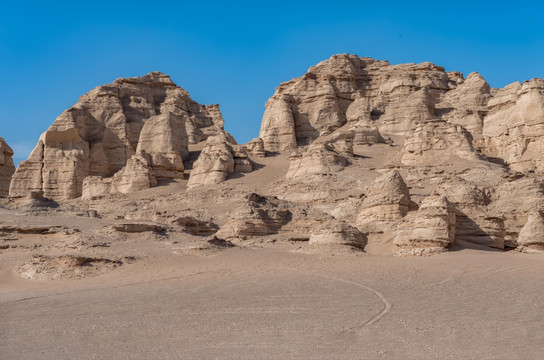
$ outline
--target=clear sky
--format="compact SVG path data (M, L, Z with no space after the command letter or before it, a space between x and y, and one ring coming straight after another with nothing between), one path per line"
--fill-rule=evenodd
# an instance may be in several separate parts
M257 136L266 101L280 83L302 75L311 66L337 53L350 53L398 63L431 61L451 71L459 71L467 75L474 70L481 73L491 86L502 87L512 82L544 76L544 0L508 1L305 1L242 2L232 1L86 1L34 1L2 1L0 13L0 62L2 73L0 84L0 133L14 149L16 162L25 159L39 137L62 111L74 104L80 96L98 85L108 83L119 77L139 76L155 70L169 74L177 84L189 91L193 99L204 104L219 103L229 130L241 144Z

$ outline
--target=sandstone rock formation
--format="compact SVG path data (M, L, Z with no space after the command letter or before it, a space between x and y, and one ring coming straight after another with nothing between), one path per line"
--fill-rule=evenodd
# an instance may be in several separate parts
M90 216L92 211L109 219L122 219L160 226L181 242L188 238L202 248L203 236L215 236L208 241L245 246L272 244L283 241L291 246L321 251L335 247L358 248L373 253L424 255L441 252L451 245L532 251L544 249L541 232L544 205L544 80L536 79L494 90L477 72L464 76L429 63L392 65L384 61L343 54L334 56L310 68L305 75L280 85L267 103L259 137L241 146L225 131L218 107L198 105L165 75L155 72L139 78L116 80L113 84L102 86L83 96L75 106L63 113L41 137L37 147L15 173L9 190L14 199L5 199L0 208L17 202L17 210L39 212L64 211L78 201L65 202L82 195L85 200L80 216ZM40 194L27 206L16 198ZM176 181L159 181L160 187L139 193L157 184L157 179L172 179ZM1 151L5 160L12 152ZM116 202L126 202L120 211Z
M461 126L438 120L419 123L416 127L413 134L406 138L402 154L402 163L406 165L431 165L435 166L443 164L474 162L481 160L482 156L474 149L469 139L469 133ZM457 156L457 160L452 158ZM474 166L473 163L468 166Z
M333 145L329 143L314 143L307 147L302 147L296 150L291 154L289 171L285 177L289 179L314 175L328 175L343 170L345 166L350 164L349 158L335 149Z
M187 144L201 141L222 131L223 123L218 106L205 106L194 102L186 91L172 82L168 76L158 72L153 72L141 77L118 79L111 84L100 86L82 96L74 106L62 113L41 137L28 160L22 162L14 175L10 188L10 195L16 197L26 196L33 190L43 191L46 197L58 200L72 199L81 196L83 180L88 176L110 177L125 166L132 155L143 152L156 176L170 178L180 177L183 170L182 158L187 154Z
M436 195L432 195L425 198L414 217L401 226L398 234L395 240L395 245L401 248L400 254L424 255L434 252L438 252L452 245L455 237L455 230L456 218L454 208L444 196Z
M156 185L157 183L153 170L148 164L148 160L142 155L133 155L127 162L125 166L110 178L104 178L97 176L90 176L85 178L83 183L82 198L87 199L103 196L108 194L123 193L127 194L147 189Z
M541 211L531 211L528 216L527 221L523 227L521 228L517 242L520 245L519 250L523 251L532 252L540 252L544 251L544 217Z
M341 221L335 220L329 220L318 227L313 231L310 237L309 242L310 245L332 246L348 246L356 248L363 249L366 244L366 239L362 233L357 229Z
M519 171L537 171L541 173L544 171L544 164L542 156L544 148L544 79L533 79L522 84L514 83L498 91L488 102L489 113L483 120L483 152L492 157L500 158L514 170Z
M435 118L435 104L441 95L456 87L459 75L446 73L443 68L429 63L415 64L390 65L387 61L380 61L353 55L336 55L310 68L304 76L281 84L267 103L260 134L267 151L282 151L289 150L301 145L307 145L319 137L333 132L348 122L353 123L357 141L366 141L379 142L381 135L406 135L412 132L418 122Z
M312 67L303 76L281 84L267 103L260 132L266 151L285 151L310 144L318 138L332 133L345 126L353 131L355 144L384 142L383 136L400 135L404 137L423 132L444 133L443 140L433 146L433 148L462 146L456 150L457 155L476 156L472 148L477 149L490 158L502 161L518 171L542 171L542 120L544 116L544 79L534 79L523 83L514 83L500 90L492 89L478 73L471 73L465 80L460 73L446 72L441 67L428 63L391 65L387 62L364 58L353 55L336 55ZM414 144L408 144L410 151L414 150Z
M229 220L217 231L217 236L226 238L252 236L264 236L278 233L282 226L292 220L292 214L286 203L275 198L270 198L253 193L246 197L246 201L244 205L229 215Z
M284 234L288 238L307 241L312 231L326 222L334 219L320 211L307 206L283 200L270 196L263 196L255 193L251 193L244 198L244 202L229 213L226 221L215 235L220 238L244 240L251 237L261 237L271 235Z
M525 224L530 213L536 210L540 210L544 209L544 182L538 179L527 177L520 177L518 178L510 179L496 187L490 195L491 202L488 206L488 214L504 219L505 234L504 239L505 246L514 248L518 246L518 238L520 230Z
M455 241L466 241L472 243L500 249L504 248L505 237L506 233L505 229L504 220L501 213L496 212L488 207L491 202L490 193L476 185L472 184L461 178L453 178L448 181L443 183L439 189L440 193L444 194L455 208L456 222Z
M206 144L193 166L187 186L190 188L195 186L217 184L225 181L230 174L236 172L251 172L253 167L248 155L245 147L233 144L230 139L227 133L222 132L217 135L211 136L207 139Z
M168 113L149 118L145 123L142 129L135 153L144 155L156 178L170 178L170 179L183 177L184 166L183 159L188 153L188 140L185 127L185 120L180 116L172 113Z
M9 185L13 174L15 169L12 157L13 155L13 151L5 141L4 139L0 137L0 197L8 195L9 191Z
M440 102L436 107L436 112L442 115L442 119L461 126L470 133L475 141L479 141L482 137L483 125L483 118L488 112L487 104L491 97L491 89L489 85L480 74L473 72L463 80L461 76L457 81L458 87L446 93Z
M363 201L362 210L359 214L357 220L357 228L364 233L381 232L393 229L409 211L415 209L416 206L411 200L408 187L397 170L391 170L384 173L376 179L368 188L366 192L366 197Z
M264 143L262 139L260 138L256 138L245 144L245 147L251 156L259 158L260 157L264 157L266 156L266 152L264 148Z

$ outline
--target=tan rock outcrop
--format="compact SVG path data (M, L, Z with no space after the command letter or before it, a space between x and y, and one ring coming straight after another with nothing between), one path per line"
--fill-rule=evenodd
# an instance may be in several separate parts
M183 117L172 113L168 113L149 118L145 123L142 129L135 153L142 154L147 158L149 166L153 169L154 176L157 178L182 178L184 169L183 159L188 153L188 140L185 127L186 121Z
M360 122L359 126L353 126L356 141L380 140L373 127L377 127L383 135L408 135L418 122L435 118L434 106L440 95L455 87L457 83L440 67L429 63L415 64L390 65L387 61L380 61L346 54L336 55L310 68L304 76L281 84L267 103L260 134L267 151L282 151L291 150L299 146L309 144L319 137L334 132L349 121L355 124ZM374 125L370 126L367 119L370 108L370 118ZM361 132L359 136L357 129Z
M535 211L530 212L527 218L525 225L521 228L517 242L519 245L518 249L521 251L530 252L544 252L544 217L541 211Z
M229 174L236 172L248 172L252 171L252 163L245 147L241 145L235 145L230 142L230 135L224 132L217 135L211 136L207 139L206 144L193 166L187 186L190 188L202 185L218 184L226 180Z
M408 187L397 170L391 170L385 172L375 180L369 187L366 192L366 196L362 204L362 209L357 218L357 228L364 233L382 232L393 229L409 211L418 207L411 200Z
M483 139L482 151L488 156L502 159L507 164L515 171L531 171L544 172L544 161L542 157L544 150L544 79L533 79L522 84L514 83L498 91L488 103L489 113L485 118L483 124Z
M83 207L78 215L100 216L101 220L120 219L164 225L169 236L176 232L201 246L204 241L190 236L215 235L218 242L228 238L240 245L271 244L277 241L301 242L301 249L364 247L370 253L394 253L424 255L443 251L454 242L459 246L513 248L523 251L540 251L544 204L544 80L536 79L493 90L477 72L466 77L429 63L392 65L387 62L345 54L334 56L309 69L305 75L280 85L267 103L259 137L241 146L224 129L218 106L200 106L164 74L152 73L140 78L116 80L113 84L102 86L83 96L74 107L64 112L39 139L38 146L14 174L9 193L22 199L4 199L0 205L35 214ZM166 186L132 196L117 195L148 189L159 179L184 179L185 166L191 171L188 181L160 181ZM12 150L0 143L1 160L11 159ZM59 203L80 196L93 201ZM205 140L197 146L188 145Z
M13 174L15 169L12 157L13 155L13 151L5 141L4 139L0 137L0 197L7 196L9 193L9 185Z
M476 185L471 184L460 178L452 178L440 186L440 192L445 195L455 208L456 218L456 222L455 241L465 241L476 244L500 249L504 249L504 243L506 232L503 218L495 214L488 206L491 201L489 193Z
M139 150L145 152L152 168L157 170L159 177L178 177L183 168L180 160L187 152L187 142L196 143L222 131L223 121L217 106L203 106L191 100L187 92L172 82L168 76L158 72L153 72L141 77L118 79L111 84L100 86L82 96L74 106L62 113L42 136L27 161L22 162L14 175L10 188L10 195L17 197L25 196L33 190L44 191L44 196L57 200L71 199L81 196L83 180L89 176L110 177L125 166L128 160ZM138 150L140 139L142 143Z
M287 203L276 198L267 197L252 193L246 197L246 202L239 208L230 214L228 220L219 230L215 235L221 238L227 238L253 236L264 236L278 233L283 226L292 220L292 214L288 207Z
M346 126L353 132L355 144L370 144L384 141L383 136L399 135L405 137L423 131L446 132L446 136L432 148L447 147L457 152L456 157L463 154L471 158L478 150L496 162L504 162L517 171L544 171L544 164L540 156L544 149L542 138L544 111L544 79L534 79L523 84L515 83L500 90L492 89L478 73L471 73L465 80L461 73L445 72L443 68L429 63L392 65L387 62L344 54L336 55L312 67L303 76L281 84L267 103L260 133L267 151L289 151L300 146L305 146ZM448 128L436 124L450 124ZM451 143L443 144L445 139Z
M313 230L309 240L309 245L328 246L347 246L362 249L366 246L366 238L359 230L339 220L330 220Z
M454 244L456 218L454 209L450 202L443 196L437 195L432 195L425 198L417 212L414 216L412 221L406 223L401 226L399 233L395 240L395 244L401 249L399 254L414 255L426 255L434 252L438 252Z
M351 163L349 158L344 154L336 150L334 144L328 143L317 142L305 147L301 147L292 152L290 159L290 164L289 169L286 175L287 179L299 178L314 175L328 175L342 170ZM353 150L351 148L351 155Z
M103 196L108 194L123 193L127 194L147 189L157 184L153 171L149 165L147 159L142 155L133 155L127 162L125 166L110 178L104 178L96 176L91 176L84 179L82 194L82 199L89 199Z
M435 166L439 165L462 164L468 162L474 162L483 160L482 156L474 149L469 138L469 133L462 127L458 125L454 125L440 120L435 121L423 122L417 125L413 134L406 138L402 153L402 164L412 166L421 165L431 165Z
M111 186L113 178L104 178L100 176L89 176L84 179L82 186L82 199L84 200L102 197L111 194L112 185Z
M147 189L156 185L156 180L152 170L144 156L140 155L133 155L127 162L127 164L121 170L114 174L111 184L111 193L131 193Z
M381 135L378 128L372 119L369 100L365 97L358 97L348 107L346 111L346 119L348 123L350 131L353 133L353 143L356 145L361 145L381 143L386 142Z
M436 112L441 115L442 119L456 125L460 125L470 133L475 141L479 141L482 137L483 125L483 120L488 111L487 104L492 96L490 87L480 74L473 72L467 76L464 80L462 78L457 81L459 86L446 93L436 107Z
M245 147L250 155L253 157L262 158L262 157L266 157L266 152L264 148L264 143L262 139L260 138L256 138L245 144Z
M252 237L260 237L270 235L284 235L289 239L294 238L300 241L301 240L307 241L312 231L325 222L334 219L330 216L322 212L311 207L279 199L272 196L264 196L254 193L245 196L243 203L236 207L236 209L229 213L226 221L215 235L220 238L231 239L239 239L243 240Z
M520 178L505 182L494 189L491 195L491 202L488 206L488 213L504 219L505 234L504 239L505 246L513 248L518 246L518 238L521 228L525 225L528 215L535 210L544 209L544 184L542 181L528 177L520 177Z

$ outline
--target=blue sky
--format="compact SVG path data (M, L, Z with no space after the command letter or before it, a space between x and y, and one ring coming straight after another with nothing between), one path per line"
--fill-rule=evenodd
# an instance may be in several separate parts
M337 53L351 53L397 63L429 61L466 75L473 71L480 72L493 87L502 87L512 82L544 76L544 1L426 1L412 2L320 1L228 2L140 1L47 2L13 1L2 3L0 18L0 63L3 74L0 84L0 133L14 149L16 162L25 159L39 137L62 111L77 102L78 97L98 85L111 82L118 77L138 76L156 70L169 74L176 83L189 91L193 99L204 104L219 103L229 130L241 144L257 136L266 101L280 83L302 75L311 66Z

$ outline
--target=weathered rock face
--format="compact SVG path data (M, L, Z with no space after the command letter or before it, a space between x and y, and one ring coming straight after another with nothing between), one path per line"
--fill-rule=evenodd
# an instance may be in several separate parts
M395 244L402 249L401 254L423 255L449 247L453 244L455 236L455 228L456 218L454 208L444 196L436 195L432 195L425 198L417 212L411 221L407 221L401 227L395 240Z
M282 227L292 220L292 214L286 202L273 198L265 197L254 193L247 196L247 200L245 204L234 212L230 214L229 219L217 232L217 236L227 238L253 236L264 236L272 234L277 234Z
M426 141L427 150L444 148L455 149L456 144L461 145L456 154L473 157L476 149L491 158L499 159L517 171L544 171L544 162L540 156L544 149L544 79L533 79L522 84L515 83L498 90L492 89L478 73L471 73L465 80L461 73L445 72L443 68L429 63L392 65L387 62L343 54L336 55L312 67L303 76L281 84L267 103L260 133L267 151L289 151L308 144L345 126L354 132L354 144L369 144L383 142L385 137L396 135L421 137L423 132L431 132L442 138L439 143L432 145ZM414 144L409 144L413 151Z
M309 242L310 245L330 246L350 246L356 248L363 249L366 244L366 238L359 230L339 220L330 220L315 229L310 237Z
M358 97L349 106L346 111L346 120L348 123L349 128L353 134L353 143L356 145L372 144L385 142L372 118L370 107L370 103L368 99L364 97Z
M122 215L128 220L150 221L167 224L168 230L197 235L217 235L216 239L251 240L262 244L280 240L299 241L300 247L365 246L367 252L423 255L443 251L455 241L458 246L467 246L466 242L499 249L517 247L525 252L544 248L541 232L544 203L544 80L538 79L509 85L503 89L492 89L477 72L467 77L428 63L399 65L350 55L337 55L311 68L306 75L282 84L267 103L259 138L240 146L224 129L218 106L203 106L193 102L185 91L158 72L140 78L122 79L98 88L83 96L74 107L63 113L40 139L36 148L16 172L9 191L15 196L41 195L33 207L60 205L41 196L59 200L80 197L105 199L83 203L87 206L97 206L126 197L105 195L136 192L154 186L156 178L180 179L196 157L198 146L187 157L189 144L204 141L199 158L193 163L186 189L183 181L165 182L182 194L166 195L168 187L125 199L132 204ZM2 145L0 169L13 152ZM146 204L141 210L132 211L133 203ZM255 164L259 171L241 176L253 170ZM230 177L233 181L216 186ZM106 215L117 217L109 208ZM151 193L159 198L149 200Z
M504 249L504 242L506 233L503 217L488 207L491 201L490 196L487 192L475 185L468 183L461 179L455 179L443 184L440 188L440 192L446 195L448 199L455 207L456 221L455 241L466 241L472 243L500 249Z
M105 178L98 176L89 176L84 179L82 186L82 199L85 200L90 199L97 198L111 194L111 186L113 178Z
M9 185L13 174L15 169L12 157L13 155L13 151L5 141L4 139L0 137L0 197L8 195L9 191Z
M153 172L145 157L141 155L133 155L127 162L126 166L115 174L112 179L112 185L111 192L116 193L131 193L147 189L156 185L156 180L153 174Z
M132 193L150 188L157 184L153 171L149 165L146 157L141 154L139 155L134 155L128 160L126 165L111 178L104 178L97 176L86 177L83 182L82 199L88 199L94 198L110 194L123 193L125 194Z
M229 174L236 172L248 172L252 171L252 164L250 160L245 147L231 143L230 137L227 133L221 132L220 134L211 136L207 139L206 144L193 166L187 186L190 188L202 185L218 184L226 180Z
M357 218L357 228L364 233L381 232L388 230L395 227L409 211L418 206L411 201L408 187L397 170L392 170L384 173L373 182L366 191L367 197L363 200L362 209Z
M475 141L482 139L483 123L483 119L488 111L487 104L491 97L491 90L489 84L482 78L480 74L472 72L464 81L461 77L458 81L458 87L446 93L436 107L436 112L442 115L442 119L461 126L469 132Z
M187 144L197 142L222 131L223 121L217 106L204 106L192 101L187 92L172 82L168 76L155 71L142 77L119 79L110 84L97 87L81 97L75 105L61 114L39 140L29 159L21 163L13 178L10 188L10 196L25 196L32 190L44 191L46 197L60 200L81 197L83 180L88 176L110 177L126 165L130 157L141 150L150 161L150 165L159 177L178 177L183 168L181 158L187 154Z
M528 216L527 221L523 227L521 228L517 242L520 245L519 250L523 251L534 252L540 252L544 251L544 217L541 211L532 211Z
M348 122L353 123L353 129L361 129L355 133L355 139L379 141L378 133L389 135L405 135L413 131L418 122L435 118L434 106L440 95L457 86L456 77L445 72L443 68L428 63L391 66L387 61L379 61L354 55L336 55L310 68L304 76L282 84L268 101L262 123L260 135L264 142L266 151L281 151L290 150L301 145L307 145L319 137L331 133Z
M245 201L228 215L227 220L215 235L220 238L246 240L247 238L283 234L289 238L294 238L307 241L312 231L326 222L334 219L322 212L303 205L283 200L270 196L262 196L253 192L245 197Z
M172 113L168 113L149 118L145 123L142 129L138 143L136 153L145 155L156 178L178 178L183 177L184 166L183 159L188 153L187 137L184 119L180 116Z
M509 165L515 171L536 171L540 173L544 171L544 162L542 155L544 148L544 79L533 79L522 84L514 83L498 91L488 103L489 113L483 120L483 140L482 151L489 156L499 158Z
M288 173L285 178L290 179L315 175L328 175L342 170L350 164L349 156L353 155L353 148L349 152L350 146L344 143L335 147L335 143L327 142L316 142L306 147L299 148L292 153L290 157L290 164ZM349 144L351 144L351 139L349 139Z
M258 158L261 157L266 157L266 152L264 148L264 143L262 139L260 138L256 138L245 144L245 147L250 155Z
M423 122L417 125L413 134L406 139L402 153L402 163L406 165L435 165L445 164L480 161L482 157L473 147L469 139L469 134L463 127L442 121L437 121ZM457 161L451 158L454 157L458 157Z
M491 202L488 206L488 213L494 216L504 219L505 234L504 239L505 246L517 248L517 242L520 230L526 222L529 214L534 211L544 209L544 183L540 180L527 177L522 177L515 180L506 182L497 187L491 195Z

